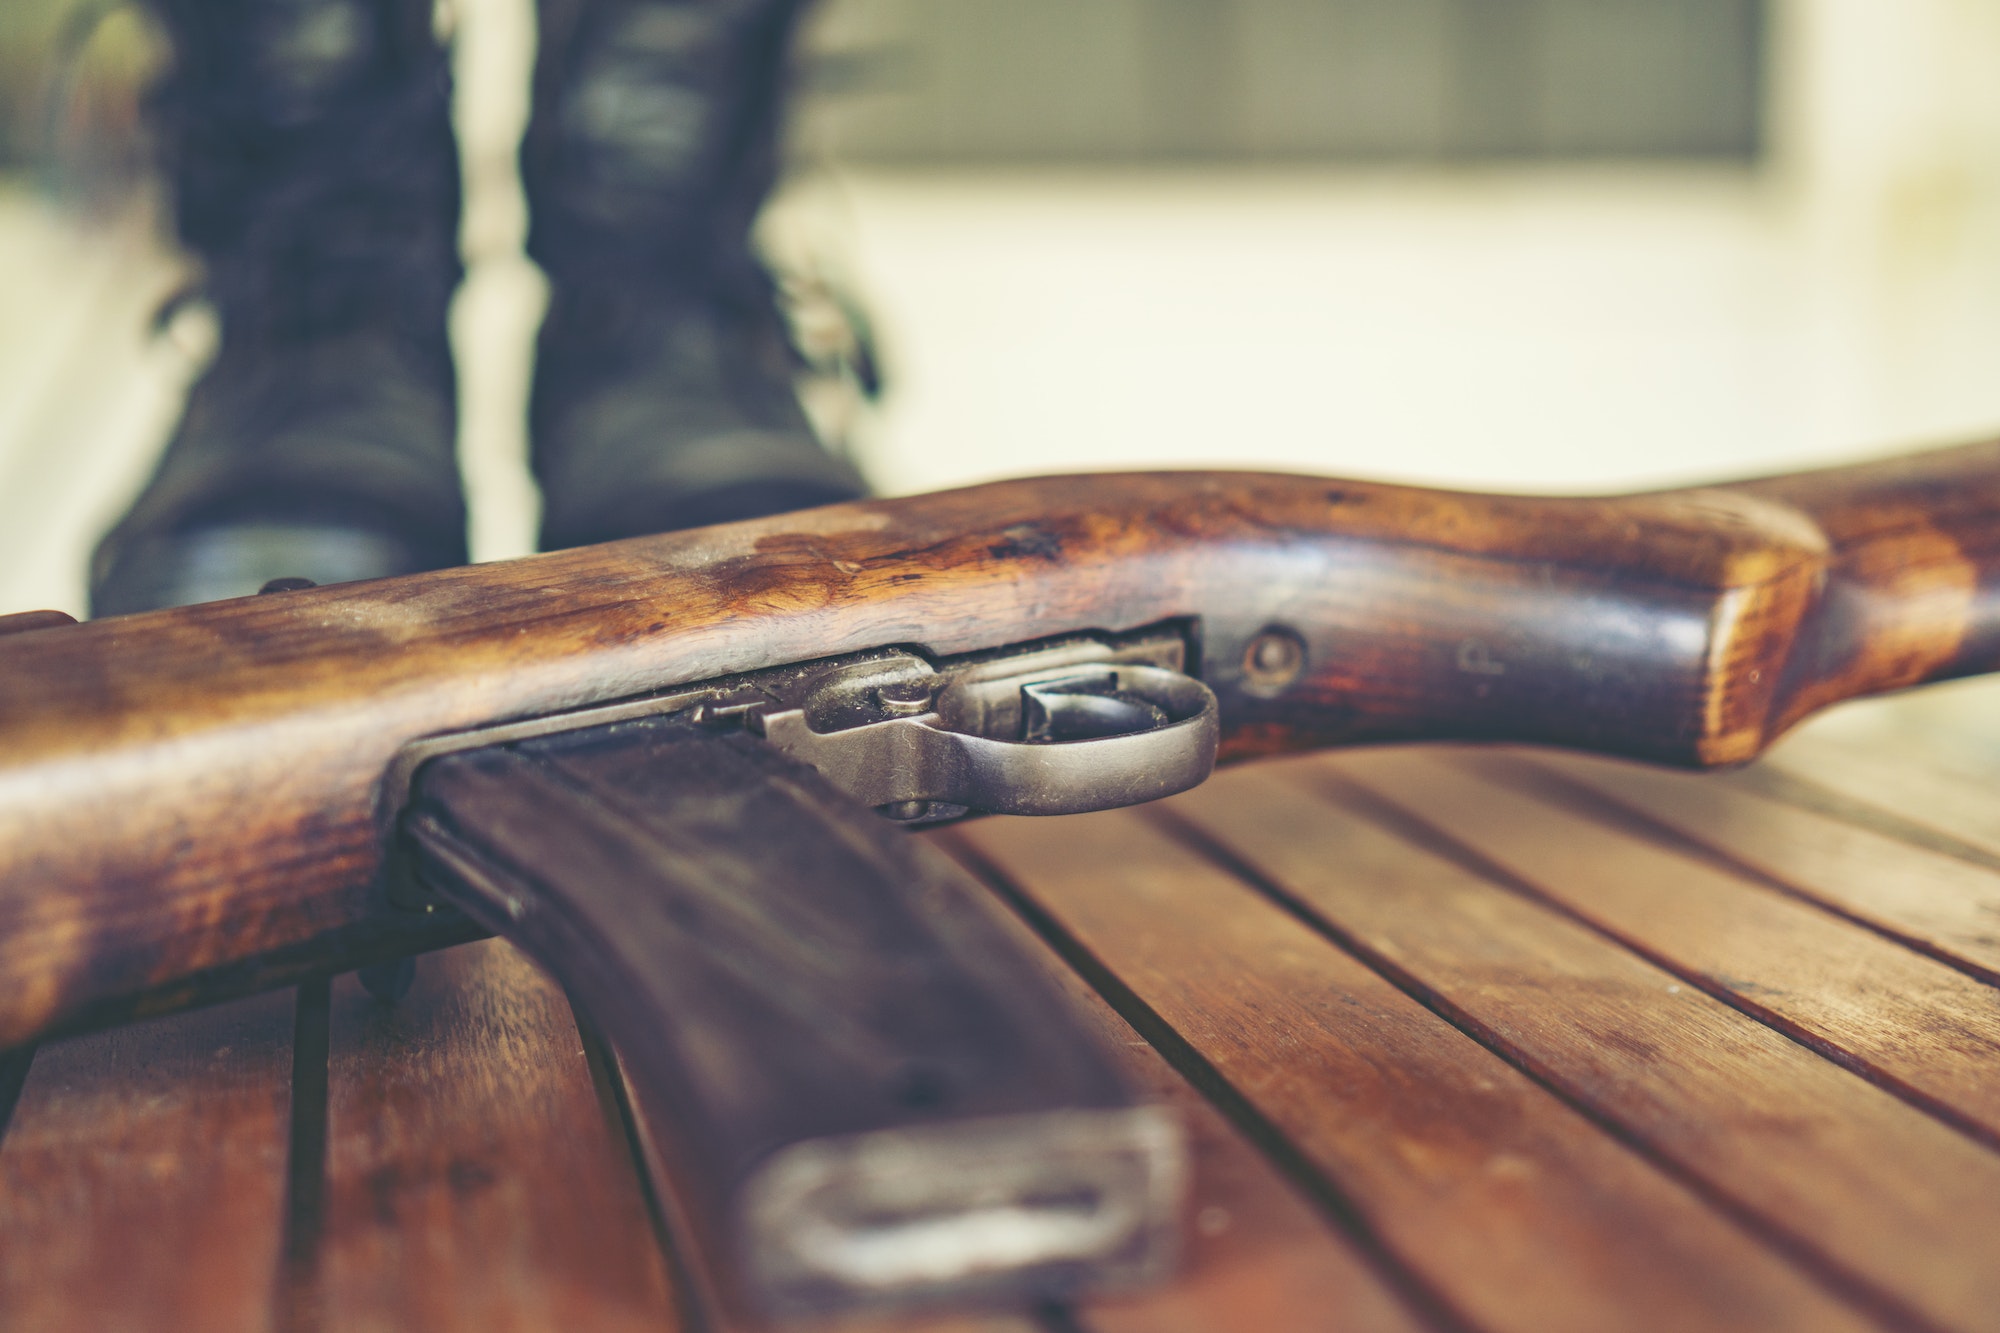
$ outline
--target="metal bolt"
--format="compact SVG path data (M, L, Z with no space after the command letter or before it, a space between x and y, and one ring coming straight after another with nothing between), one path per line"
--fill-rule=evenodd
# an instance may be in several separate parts
M409 992L415 977L416 961L414 957L404 957L390 962L364 966L358 969L358 977L365 990L374 998L383 1004L395 1004Z
M913 679L889 682L876 687L874 693L878 706L885 715L892 717L914 716L930 710L933 694L933 686L925 680Z
M1247 693L1261 697L1275 697L1291 687L1303 673L1308 658L1304 640L1296 631L1284 626L1268 626L1252 638L1246 646L1242 659L1243 687Z

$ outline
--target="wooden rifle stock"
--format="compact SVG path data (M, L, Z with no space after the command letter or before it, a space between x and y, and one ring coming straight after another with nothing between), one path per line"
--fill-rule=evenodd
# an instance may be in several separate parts
M394 908L381 888L383 774L412 739L585 707L710 678L893 644L947 656L1074 633L1177 624L1189 636L1193 669L1221 698L1225 758L1364 741L1428 738L1539 741L1695 766L1745 761L1805 714L1840 700L2000 666L2000 443L1749 483L1610 498L1484 496L1266 473L1163 473L1025 480L822 510L397 579L204 605L0 637L0 1049L49 1033L279 983L320 967L356 965L472 933L464 920Z

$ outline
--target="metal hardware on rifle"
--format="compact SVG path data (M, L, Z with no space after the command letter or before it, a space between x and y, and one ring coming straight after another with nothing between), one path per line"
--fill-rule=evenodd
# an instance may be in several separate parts
M379 811L385 837L391 835L419 766L445 754L642 718L676 716L717 728L743 728L817 770L849 795L901 822L929 823L977 812L1048 815L1104 809L1150 801L1197 785L1213 768L1220 727L1218 701L1206 685L1184 673L1188 649L1180 631L1168 627L1119 636L1083 636L936 661L910 649L883 649L697 684L633 700L420 740L405 747L385 775ZM392 869L392 896L409 906L430 906L430 900Z
M1206 686L1177 671L1140 663L1083 664L1057 652L1049 664L1006 658L973 669L935 671L916 655L898 654L833 670L794 707L756 707L745 716L750 729L787 754L809 764L850 795L905 820L952 817L970 811L1037 815L1071 813L1141 803L1198 784L1212 770L1220 720L1215 697ZM922 694L930 696L924 712L909 711Z
M1274 625L1264 628L1246 644L1242 662L1242 689L1257 698L1273 699L1283 694L1301 677L1307 663L1307 650L1302 636L1291 627Z

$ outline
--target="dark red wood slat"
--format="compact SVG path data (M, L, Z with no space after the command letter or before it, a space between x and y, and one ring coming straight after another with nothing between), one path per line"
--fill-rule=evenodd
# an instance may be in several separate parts
M1079 1015L1121 1059L1125 1074L1154 1100L1174 1107L1190 1135L1192 1163L1181 1266L1169 1281L1141 1293L1095 1296L1076 1313L1079 1321L1098 1333L1197 1333L1234 1328L1341 1330L1345 1333L1413 1333L1429 1325L1349 1235L1316 1211L1309 1199L1103 998L996 901L994 915L1070 996ZM955 829L932 835L978 876L990 869Z
M1566 788L1541 783L1539 766L1509 758L1413 753L1345 757L1334 767L1435 826L1440 834L1533 886L1534 891L1730 1002L1797 1037L1994 1145L2000 1143L2000 990L1706 858L1667 846L1561 805Z
M317 1310L328 1329L512 1330L658 1330L679 1328L677 1306L629 1156L598 1100L576 1027L560 989L503 941L485 941L424 957L409 995L390 1007L367 995L351 975L333 989L324 1219L317 1258Z
M1584 757L1547 755L1533 761L1621 804L1667 829L1820 902L1990 980L2000 981L2000 872L1732 784L1702 782L1695 777Z
M962 835L1195 1051L1348 1202L1364 1225L1469 1325L1492 1330L1859 1328L1871 1323L1559 1101L1216 865L1163 838L1140 814L1117 812L1052 821L983 821Z
M1531 1072L1842 1289L1937 1326L1972 1326L2000 1304L2000 1278L1990 1237L2000 1233L2000 1156L1581 925L1286 782L1309 774L1243 774L1173 806L1363 951ZM1342 766L1402 798L1425 792L1437 825L1513 826L1523 842L1555 847L1588 832L1560 811L1519 806L1449 782L1447 760L1387 754ZM1597 849L1586 864L1613 885L1626 873L1622 849Z
M1751 768L1724 776L1724 780L1797 803L1800 795L1822 796L1805 802L1809 807L2000 870L2000 804L1993 799L2000 775L1973 762L1971 752L1944 749L1928 737L1880 735L1871 743L1856 743L1808 726ZM1991 681L1961 684L1960 694L1976 685L1988 699L1994 697ZM2000 762L2000 738L1987 743L1995 760ZM1980 724L1974 724L1970 736L1978 737Z
M11 1333L68 1333L80 1329L141 1329L163 1333L252 1333L273 1328L283 1226L293 995L281 991L214 1009L167 1017L48 1045L35 1058L0 1150L0 1327Z

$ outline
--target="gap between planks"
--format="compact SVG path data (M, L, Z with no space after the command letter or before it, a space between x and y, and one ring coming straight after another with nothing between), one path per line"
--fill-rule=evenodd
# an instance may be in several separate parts
M1157 1015L1085 953L1062 952L1075 941L1042 928L1054 925L968 840L949 827L930 834L989 892L977 901L1071 999L1076 1013L1120 1062L1133 1085L1178 1113L1188 1134L1192 1160L1184 1261L1174 1280L1149 1291L1091 1299L1063 1316L1098 1333L1176 1333L1252 1327L1338 1330L1342 1333L1414 1333L1420 1325L1441 1333L1458 1333L1464 1322L1420 1284L1406 1284L1311 1192L1312 1176L1283 1170L1272 1159L1271 1144L1254 1140L1237 1120L1219 1110L1213 1096L1233 1093L1218 1076L1199 1086L1188 1074L1207 1065L1190 1047L1179 1063L1113 1003L1101 981L1130 999L1135 1013L1151 1022ZM1172 1045L1178 1038L1162 1024L1154 1033Z
M1934 817L1928 822L1914 817L1911 811L1879 803L1853 790L1850 784L1833 785L1791 763L1764 761L1739 771L1716 776L1716 780L1786 804L2000 873L2000 845L1986 835L1970 840ZM1876 776L1887 784L1922 780L1926 775L1920 770L1878 772ZM1832 757L1815 751L1816 761Z
M1456 866L1458 872L1534 904L1535 910L1555 909L1556 915L1602 938L1618 951L1630 947L1626 935L1607 935L1600 923L1581 917L1571 902L1552 901L1541 879L1525 881L1511 865L1495 863L1484 844L1474 849L1453 833L1449 835L1436 820L1450 820L1455 825L1470 821L1485 830L1480 837L1513 835L1516 846L1542 849L1563 846L1567 835L1575 836L1576 827L1565 827L1555 811L1546 809L1540 815L1524 807L1482 812L1475 807L1521 801L1505 792L1470 793L1451 789L1450 770L1464 765L1461 756L1437 757L1437 751L1380 752L1378 755L1302 762L1283 774L1293 787L1279 787L1279 769L1218 783L1204 792L1180 798L1151 817L1166 821L1191 844L1222 863L1229 872L1254 883L1317 931L1362 960L1414 998L1829 1280L1896 1320L1914 1314L1916 1305L1930 1305L1927 1320L1934 1323L1954 1322L1952 1306L1933 1304L1930 1294L1913 1281L1901 1283L1902 1290L1894 1292L1901 1274L1872 1253L1865 1235L1850 1233L1850 1229L1824 1222L1783 1186L1765 1186L1762 1206L1747 1194L1744 1198L1732 1198L1730 1172L1704 1177L1705 1161L1687 1157L1687 1144L1700 1138L1699 1121L1689 1116L1681 1125L1667 1124L1663 1132L1658 1112L1661 1105L1678 1104L1683 1109L1726 1115L1738 1092L1757 1088L1753 1073L1774 1056L1782 1056L1782 1045L1759 1055L1755 1043L1744 1044L1743 1035L1727 1036L1728 1024L1717 1027L1714 1019L1703 1020L1723 1046L1710 1054L1716 1060L1732 1049L1736 1052L1711 1071L1699 1060L1699 1073L1688 1080L1689 1088L1706 1089L1657 1104L1637 1095L1613 1096L1610 1103L1597 1100L1582 1090L1592 1085L1587 1080L1580 1085L1578 1070L1587 1070L1604 1057L1592 1055L1587 1046L1539 1035L1529 1039L1551 1055L1539 1056L1495 1029L1494 1023L1440 992L1441 989L1463 990L1471 1002L1504 1022L1520 1023L1517 1000L1515 1017L1508 1018L1507 987L1516 983L1492 981L1481 991L1481 967L1498 965L1475 950L1454 967L1437 961L1427 964L1435 974L1427 981L1399 958L1389 958L1382 947L1366 941L1355 931L1329 917L1317 898L1302 899L1289 882L1283 882L1292 873L1326 876L1329 887L1340 878L1319 866L1328 859L1356 851L1322 839L1317 853L1319 864L1297 847L1288 862L1282 849L1272 864L1289 867L1280 876L1263 864L1272 847L1286 848L1285 824L1272 810L1281 806L1294 827L1292 842L1311 844L1311 837L1297 834L1296 826L1313 821L1304 808L1296 808L1300 795L1334 802L1325 809L1345 808L1349 819L1362 818L1411 848L1404 860L1430 859L1441 872L1429 877L1441 881L1445 863ZM1882 1205L1901 1209L1913 1232L1937 1231L1938 1219L1911 1211L1866 1165L1869 1155L1856 1144L1853 1125L1879 1123L1886 1133L1885 1152L1902 1143L1904 1151L1915 1154L1910 1164L1925 1163L1932 1185L1961 1176L1980 1177L1993 1175L1993 1157L1982 1149L1954 1150L1948 1140L1920 1130L1920 1123L1899 1122L1888 1109L1898 1103L1870 1104L1857 1083L1845 1094L1836 1081L1827 1088L1835 1095L1830 1103L1840 1111L1829 1130L1823 1123L1807 1141L1846 1144L1848 1160L1827 1162L1834 1180L1847 1179L1849 1191L1859 1190L1863 1203L1870 1189ZM1975 1265L1963 1252L1966 1237L1934 1235L1935 1257L1958 1264L1933 1274L1944 1287L1956 1282L1960 1288ZM1552 982L1563 982L1565 970L1592 956L1588 947L1579 954L1575 944L1557 946L1561 931L1547 937L1550 947L1557 947L1551 958L1567 960L1550 974ZM1599 847L1583 859L1585 868L1600 876L1617 866L1622 876L1625 862L1618 859L1618 850ZM1575 1016L1551 1009L1549 1016L1562 1027L1567 1016L1581 1022L1614 1001L1578 991L1582 1007ZM1782 1109L1785 1099L1760 1089L1743 1108L1742 1114ZM1391 875L1388 883L1371 885L1393 898L1397 873L1378 866L1379 853L1366 854L1363 862L1374 872ZM1893 949L1893 956L1934 969L1937 977L1957 984L1960 979L1916 956ZM1678 1158L1653 1138L1654 1133L1668 1132L1669 1140L1683 1145ZM1398 949L1413 949L1419 958L1424 955L1423 935L1410 936ZM1602 965L1586 962L1573 980L1587 986L1594 969ZM1993 1050L1992 1031L1971 1036L1981 1051ZM1646 1041L1643 1031L1619 1033L1617 1045ZM1641 1132L1629 1117L1652 1115L1653 1133ZM1774 1200L1789 1200L1789 1221L1770 1212ZM1984 987L1963 983L1974 1002L1991 998ZM1438 806L1432 818L1417 818L1411 804ZM1625 1063L1625 1082L1640 1077L1644 1064ZM1733 1088L1727 1073L1733 1059L1740 1084ZM1785 1151L1782 1136L1770 1146L1781 1159ZM1566 1075L1548 1066L1549 1058L1571 1069ZM1630 967L1604 973L1604 985ZM1519 964L1532 973L1536 965L1531 955ZM1827 927L1852 932L1853 928L1828 920ZM1395 921L1395 915L1376 912L1372 916L1383 921ZM1714 983L1706 977L1693 983L1704 990ZM1184 811L1205 812L1203 818L1189 820ZM1906 1256L1912 1264L1924 1262L1922 1253ZM1794 1074L1811 1072L1811 1065L1797 1065ZM1802 1234L1802 1229L1821 1232L1816 1240ZM1628 1109L1618 1114L1609 1109L1614 1102ZM1351 768L1366 786L1357 790ZM1369 901L1365 897L1346 900L1355 905ZM1745 886L1744 893L1761 893L1755 886ZM1971 1299L1975 1293L1961 1292L1958 1299ZM1864 943L1875 938L1853 932ZM1371 920L1371 912L1362 911L1361 921ZM1437 958L1451 957L1449 945ZM1872 1265L1875 1271L1871 1278L1862 1271ZM1222 816L1211 809L1218 806L1229 813ZM1984 1016L1987 1029L1993 1028L1990 1015ZM1632 980L1618 982L1630 991ZM1389 803L1377 791L1396 798ZM1534 1032L1533 1024L1516 1032ZM1820 1214L1837 1213L1838 1209L1823 1209ZM1382 788L1385 772L1392 781ZM1677 974L1691 980L1684 968ZM1608 1029L1604 1041L1614 1042ZM1356 905L1344 909L1352 916ZM1414 889L1419 881L1402 886Z
M37 1052L0 1152L0 1325L23 1332L81 1328L194 1328L258 1333L271 1327L280 1262L292 996L290 990L49 1042Z
M1172 813L1149 810L1148 819L1162 832L1249 887L1519 1073L1712 1208L1758 1238L1836 1293L1893 1326L1930 1329L1939 1328L1896 1298L1829 1259L1806 1242L1746 1208L1586 1098L1546 1066L1395 961L1330 920L1202 828ZM1385 822L1385 830L1403 836L1402 831Z
M1185 1082L1273 1165L1370 1264L1384 1284L1440 1333L1469 1333L1475 1326L1391 1248L1369 1222L1363 1211L1200 1052L1055 918L1021 884L975 844L954 829L932 834L948 846L953 857L978 877L1057 956Z
M275 1327L279 1333L316 1333L322 1326L319 1279L319 1259L324 1213L330 1031L330 979L321 975L299 984L295 993L291 1072L291 1094L284 1190L283 1233L276 1286Z
M2000 779L2000 738L1993 735L1992 708L1966 712L1966 724L1953 746L1927 735L1895 733L1863 741L1810 726L1788 738L1753 765L1728 777L1851 821L2000 870L2000 813L1992 798L1993 785ZM2000 682L1990 678L1977 683L1978 694L1990 704L2000 698Z
M1562 916L1881 1088L1989 1149L2000 1150L2000 1077L1980 1077L1981 1070L2000 1070L2000 996L1981 980L1770 881L1768 876L1706 854L1706 849L1601 801L1531 762L1480 755L1439 757L1412 752L1379 762L1315 764L1302 777L1317 793L1459 867ZM1895 983L1886 996L1839 995L1817 1012L1800 1002L1807 987L1747 981L1748 965L1726 970L1704 966L1636 923L1616 918L1601 895L1593 902L1559 888L1554 871L1518 860L1468 828L1468 793L1477 804L1513 806L1497 823L1521 829L1557 813L1573 821L1561 842L1595 841L1597 829L1626 841L1616 854L1626 883L1642 873L1673 877L1677 891L1714 909L1722 893L1738 894L1731 943L1790 935L1792 946L1846 956L1858 976ZM1882 1007L1868 1019L1894 1018L1904 1025L1870 1040L1853 1015L1836 1012L1840 1000L1857 1006L1870 998ZM1455 796L1451 828L1414 798L1420 789L1426 797ZM1396 781L1396 770L1415 763L1418 776Z
M1746 787L1594 757L1538 754L1512 757L1544 790L1561 791L1571 806L1649 841L1685 850L1939 962L1989 986L2000 986L2000 935L1990 923L2000 914L2000 877L1983 863L1890 833Z
M1852 1306L1513 1069L1227 871L1149 828L1140 814L1116 812L1057 821L985 820L960 832L1017 895L1033 902L1060 948L1132 994L1130 1017L1157 1020L1152 1035L1305 1186L1339 1197L1391 1263L1410 1270L1456 1323L1494 1329L1638 1327L1851 1328L1863 1324ZM1889 1324L1932 1326L1878 1306Z
M0 1148L4 1148L6 1132L31 1066L36 1047L29 1045L0 1053Z

